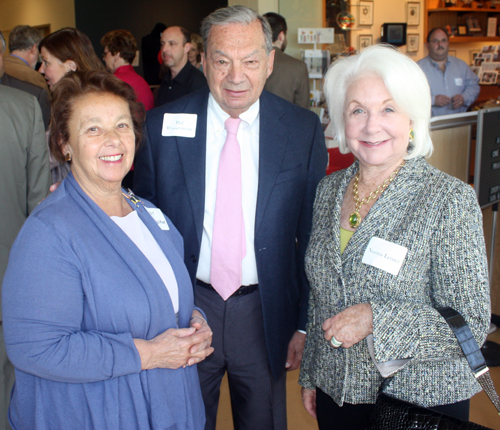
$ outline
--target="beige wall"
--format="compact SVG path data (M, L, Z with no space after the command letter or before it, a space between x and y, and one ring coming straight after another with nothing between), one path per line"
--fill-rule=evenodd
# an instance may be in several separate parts
M359 35L373 35L373 43L380 43L380 32L381 28L384 23L399 22L406 23L406 1L398 1L374 0L373 11L373 26L356 26L351 32L351 45L355 48L359 48ZM424 30L424 0L420 0L420 26L410 26L406 29L408 34L419 34L419 45L418 52L408 54L413 60L417 61L425 56L424 51L424 38L423 34ZM351 11L357 22L359 15L359 7L352 6ZM406 53L406 46L402 46L401 50ZM357 5L358 1L352 3Z
M10 31L15 25L30 25L34 26L50 24L51 32L64 27L70 26L75 27L75 15L74 0L0 0L0 29Z
M324 14L323 9L323 0L279 0L279 8L278 13L284 16L287 21L288 31L288 44L286 49L286 53L292 56L299 58L301 49L313 49L313 45L299 45L297 41L298 39L298 28L312 28L323 27Z
M278 12L278 0L229 0L227 4L231 6L236 5L243 5L251 8L258 12L259 14L263 14L270 11L274 12Z
M323 0L229 0L228 4L231 5L241 4L252 8L261 14L268 12L277 12L284 16L287 21L288 29L288 46L285 53L296 57L300 57L300 47L297 42L298 27L323 27Z

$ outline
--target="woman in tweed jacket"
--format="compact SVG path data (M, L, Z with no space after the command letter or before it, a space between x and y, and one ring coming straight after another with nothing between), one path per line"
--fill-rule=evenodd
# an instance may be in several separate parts
M383 377L394 376L385 392L400 399L435 409L464 419L468 417L469 399L480 390L452 332L435 307L450 306L462 314L480 345L484 342L490 319L490 301L481 212L472 187L430 166L422 157L430 154L432 147L428 130L431 104L429 89L425 75L413 61L393 48L375 46L365 49L362 54L337 61L326 74L324 90L340 144L353 152L358 161L349 168L326 177L318 187L314 210L313 230L306 257L306 268L310 284L309 319L300 379L305 407L311 415L317 416L320 429L365 429ZM357 199L353 191L356 185Z

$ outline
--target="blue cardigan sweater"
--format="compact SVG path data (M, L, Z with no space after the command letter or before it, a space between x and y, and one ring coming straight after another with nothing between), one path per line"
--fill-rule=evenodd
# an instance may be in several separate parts
M9 416L14 429L146 429L197 430L203 428L205 419L196 366L174 370L166 369L141 370L140 358L132 338L151 339L169 328L177 328L176 319L168 292L160 277L143 254L121 229L84 193L71 174L50 197L41 203L25 223L14 244L3 286L4 329L7 352L16 369L16 382L12 395ZM170 230L162 231L143 206L131 205L157 241L172 266L179 286L179 327L188 327L194 305L191 282L183 261L183 240L168 218Z

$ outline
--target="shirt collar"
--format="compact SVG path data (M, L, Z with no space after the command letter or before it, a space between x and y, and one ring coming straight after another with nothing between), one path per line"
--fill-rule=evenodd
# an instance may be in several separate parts
M115 76L129 72L131 70L133 70L133 66L130 64L125 64L127 65L123 65L117 68L114 73Z
M430 57L428 57L431 63L434 67L440 68L439 64L436 62L429 56ZM446 61L446 65L447 67L449 63L450 64L449 56L448 55Z
M211 92L209 95L208 108L212 113L213 122L214 128L217 134L225 129L224 122L231 116L224 111L216 101ZM260 108L260 98L255 103L250 106L247 110L239 115L240 119L248 124L250 129L257 118L259 114Z
M184 66L175 77L175 78L172 79L170 70L168 75L170 82L175 81L183 85L184 85L187 79L189 72L191 64L188 60Z
M20 59L29 67L30 67L27 61L23 58L14 54L9 54L12 56Z

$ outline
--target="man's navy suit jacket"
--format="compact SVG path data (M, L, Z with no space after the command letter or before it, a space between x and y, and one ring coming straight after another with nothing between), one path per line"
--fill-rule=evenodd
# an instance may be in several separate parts
M295 330L306 328L309 289L304 270L304 257L311 231L313 205L317 184L325 174L327 157L324 135L317 115L264 91L260 98L259 176L255 226L255 249L260 293L263 311L266 342L273 375L277 378L284 370L288 344ZM144 145L138 152L135 163L134 192L140 197L150 200L169 217L185 239L185 263L193 281L195 281L203 228L205 197L205 178L207 111L209 92L206 88L148 112L144 133ZM162 136L163 117L165 112L197 114L196 134L194 138Z

